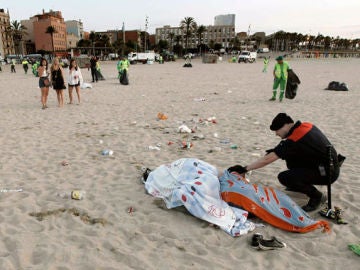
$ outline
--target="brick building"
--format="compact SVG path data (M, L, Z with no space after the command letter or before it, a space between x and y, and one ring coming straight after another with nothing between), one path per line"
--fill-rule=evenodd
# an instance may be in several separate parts
M34 35L35 45L36 51L43 50L53 52L51 51L57 52L61 52L66 51L67 46L66 39L66 25L60 11L54 11L50 10L49 12L40 14L34 16L35 20L33 24L34 26ZM49 26L55 27L56 32L52 36L46 32Z
M11 35L7 34L6 31L9 26L10 28L10 20L9 11L5 12L4 9L0 9L0 54L4 59L6 55L15 53L14 44Z

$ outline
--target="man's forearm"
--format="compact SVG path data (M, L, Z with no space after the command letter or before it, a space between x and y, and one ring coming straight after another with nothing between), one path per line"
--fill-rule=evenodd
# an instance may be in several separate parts
M246 166L245 167L247 171L253 170L264 167L265 166L280 158L273 152L272 152L268 154L259 159L252 163Z

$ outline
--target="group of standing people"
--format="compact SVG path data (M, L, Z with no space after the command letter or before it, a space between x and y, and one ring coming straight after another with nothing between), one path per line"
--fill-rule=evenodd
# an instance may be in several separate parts
M64 106L64 91L66 88L65 82L67 78L67 82L69 97L69 104L73 104L73 89L75 89L77 94L78 104L80 104L81 99L80 90L80 86L83 81L82 73L75 59L71 59L68 71L65 72L60 63L59 59L55 58L50 68L47 60L44 58L40 60L40 64L37 70L39 78L39 87L41 90L41 97L42 109L48 109L47 102L49 91L50 86L56 91L58 103L59 108Z

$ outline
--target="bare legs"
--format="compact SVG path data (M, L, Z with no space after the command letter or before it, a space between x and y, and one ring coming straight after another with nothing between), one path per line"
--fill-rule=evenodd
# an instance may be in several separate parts
M78 100L78 104L80 104L80 85L76 86L75 87L76 91Z
M81 99L80 98L80 86L78 85L79 86L70 86L68 87L69 95L69 100L70 98L69 104L73 104L73 97L72 92L74 87L75 87L75 88L77 95L78 100L78 104L80 104Z
M41 97L42 109L46 109L47 107L47 102L49 90L49 87L44 87L42 88L41 89Z
M64 95L63 90L56 90L58 103L58 107L63 107L64 103Z

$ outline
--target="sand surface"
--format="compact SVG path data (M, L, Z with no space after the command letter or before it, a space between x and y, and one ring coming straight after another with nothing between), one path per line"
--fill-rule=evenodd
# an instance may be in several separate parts
M48 109L42 111L37 78L30 74L25 75L20 64L16 66L17 74L10 73L10 66L2 66L0 91L0 142L1 146L0 169L0 269L85 269L344 269L355 269L359 264L359 257L348 249L348 244L360 242L359 219L360 215L359 186L360 165L359 122L360 78L358 74L360 59L289 59L290 64L302 81L295 100L269 102L272 92L272 73L262 73L262 61L252 64L233 64L225 61L214 64L203 64L195 58L192 68L182 68L184 60L158 65L131 65L129 86L120 85L117 77L116 62L101 62L102 72L106 80L93 84L93 88L81 90L82 104L58 108L54 90L50 90ZM278 112L286 112L295 119L313 122L327 135L338 151L347 157L339 179L333 186L333 204L341 207L349 224L340 226L331 223L331 234L323 233L319 230L305 234L296 234L282 231L269 225L255 230L267 237L276 236L287 244L286 249L262 252L252 249L249 244L252 234L234 238L189 215L183 209L166 210L162 203L145 193L143 185L139 180L141 166L152 168L183 157L196 157L223 169L235 164L248 164L279 143L279 139L269 129L270 122ZM285 163L280 160L251 174L250 180L283 189L276 176L285 167ZM86 197L80 201L58 197L57 193L76 189L86 190ZM351 89L347 92L323 91L330 81L346 82ZM177 133L178 127L183 124L196 129L196 133L186 135ZM301 205L308 201L304 196L289 192L290 196ZM216 123L203 124L198 120L216 117ZM91 82L90 71L82 69L85 82ZM189 149L181 149L181 142L190 142L194 145ZM100 153L105 149L113 150L113 156L104 156ZM159 111L167 116L168 120L157 120ZM320 220L319 213L313 212L311 216ZM273 58L269 66L270 72L274 64ZM150 150L149 146L157 147L161 150ZM205 139L195 140L194 134ZM327 187L319 187L325 193ZM236 143L237 149L229 148Z

